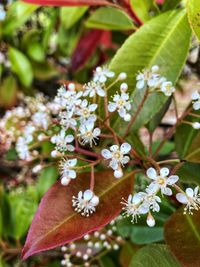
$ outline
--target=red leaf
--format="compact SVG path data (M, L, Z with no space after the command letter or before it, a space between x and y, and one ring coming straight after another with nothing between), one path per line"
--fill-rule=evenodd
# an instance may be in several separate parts
M99 196L100 200L100 203L97 207L97 212L87 218L82 216L74 211L72 207L72 196L75 195L76 197L79 191L88 189L90 182L90 173L83 173L78 176L75 181L72 181L69 186L65 187L61 185L59 181L54 184L45 195L40 203L39 208L32 222L25 245L22 252L23 260L34 254L63 245L74 240L79 239L88 233L99 229L106 225L120 213L122 206L120 204L122 197L127 197L132 190L132 179L130 178L131 174L127 174L123 178L119 179L114 178L111 171L101 172L95 173L95 194Z
M72 67L72 71L76 71L82 68L86 63L95 51L96 49L99 45L103 35L104 35L105 31L101 30L92 30L88 32L79 40L79 41L75 50L73 53L71 61Z
M92 6L108 6L106 5L114 6L115 4L106 0L22 0L25 2L40 5L57 6L81 6L85 5Z
M187 267L200 267L200 257L199 253L200 249L200 211L194 211L194 215L183 215L183 208L181 208L172 215L165 225L165 239L171 250L176 257L178 259L182 266Z
M165 0L156 0L156 3L160 5L164 4Z

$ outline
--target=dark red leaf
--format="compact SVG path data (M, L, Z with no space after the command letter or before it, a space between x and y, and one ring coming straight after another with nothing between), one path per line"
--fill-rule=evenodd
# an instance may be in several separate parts
M39 208L32 222L25 245L22 252L23 260L34 254L63 245L74 240L79 239L88 233L99 229L106 225L120 213L122 207L120 203L122 197L127 197L132 190L132 175L128 174L120 179L113 178L113 172L109 171L101 172L95 173L95 194L99 196L100 200L100 203L97 207L97 212L87 218L82 216L74 211L72 207L72 196L77 196L78 192L89 188L90 180L90 173L82 173L66 187L62 186L59 181L54 184L45 195L40 203Z
M200 253L199 255L200 247L200 211L195 211L193 215L183 215L183 207L176 212L172 215L165 225L165 239L171 250L176 257L178 259L182 266L187 267L200 267Z
M81 69L86 63L93 54L98 46L100 45L102 37L106 31L102 30L92 30L88 32L82 37L81 37L74 52L73 53L71 61L72 69L72 71L76 71Z
M115 5L111 2L106 0L22 0L25 2L40 5L57 6L81 6L85 5L92 6L106 6L108 5L113 6Z

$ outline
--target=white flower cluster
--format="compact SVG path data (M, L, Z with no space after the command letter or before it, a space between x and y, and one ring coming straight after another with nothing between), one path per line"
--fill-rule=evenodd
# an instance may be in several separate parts
M124 215L128 217L131 216L133 224L135 221L136 223L138 218L142 215L147 214L147 219L146 221L148 226L153 227L155 224L155 220L151 212L159 212L160 210L161 197L158 194L170 196L172 195L172 191L170 186L174 187L179 178L177 175L173 175L169 176L169 169L165 167L160 169L159 173L152 167L147 170L146 174L148 178L152 180L152 181L148 186L144 192L139 192L134 195L129 195L128 200L123 200L122 204L124 205L123 209L124 211ZM198 192L198 187L194 188L196 189L187 188L185 192L177 193L176 197L179 202L186 205L185 210L184 208L186 214L187 209L191 215L193 210L198 210L200 203L200 195Z
M121 216L120 216L113 220L104 228L98 231L92 232L94 233L87 234L80 240L73 242L61 247L61 251L64 253L63 258L61 261L61 266L69 267L76 266L75 264L77 261L81 263L81 266L86 266L84 267L93 266L94 261L96 257L105 251L115 250L119 250L120 247L124 242L121 236L117 235L116 230L117 230L116 223L117 221L121 220Z
M161 92L165 95L169 97L170 96L174 93L175 89L173 86L172 82L168 81L167 80L167 79L159 74L159 68L157 65L153 65L150 70L146 69L142 72L139 73L136 77L137 82L136 84L136 88L140 90L140 89L147 88L151 91L150 92L156 91Z

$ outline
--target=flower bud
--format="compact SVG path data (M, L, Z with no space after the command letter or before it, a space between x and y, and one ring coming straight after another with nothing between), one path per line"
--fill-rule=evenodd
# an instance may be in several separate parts
M125 72L121 72L118 77L119 80L125 80L127 78L127 74Z
M147 217L147 220L146 221L148 226L150 227L154 227L155 225L155 220L151 213L149 213Z
M128 87L127 83L122 83L120 87L121 92L126 92L128 88Z

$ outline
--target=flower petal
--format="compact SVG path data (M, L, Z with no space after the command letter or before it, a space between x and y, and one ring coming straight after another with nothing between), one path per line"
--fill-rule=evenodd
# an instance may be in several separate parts
M185 204L189 203L188 202L188 198L187 200L186 194L185 196L183 193L178 193L176 194L176 198L180 203Z
M93 191L92 191L88 189L89 190L86 190L83 194L83 196L84 200L88 201L91 200L94 195Z
M151 167L152 168L147 169L146 173L148 178L153 179L151 180L156 180L157 178L157 173L155 169Z
M187 196L191 198L193 198L194 194L194 192L192 188L187 188L186 191Z
M179 179L180 178L176 175L174 175L170 176L167 180L167 184L169 185L172 185L176 183Z
M169 175L169 169L165 167L163 168L161 168L160 173L161 177L165 177Z
M103 149L101 152L102 156L107 159L110 159L112 157L112 153L107 149Z
M128 143L124 143L120 146L120 150L123 154L127 154L131 149L131 145Z

